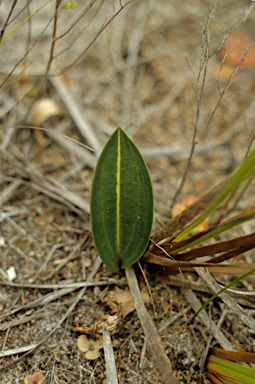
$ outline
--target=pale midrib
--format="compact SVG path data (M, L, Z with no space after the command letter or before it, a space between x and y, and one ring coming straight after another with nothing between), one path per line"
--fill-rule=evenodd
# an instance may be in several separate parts
M121 153L120 136L120 132L118 132L117 152L117 183L116 187L117 201L117 253L119 257L120 255L120 173L121 157Z

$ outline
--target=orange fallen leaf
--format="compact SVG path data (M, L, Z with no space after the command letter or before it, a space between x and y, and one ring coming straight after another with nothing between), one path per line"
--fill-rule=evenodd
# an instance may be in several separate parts
M194 203L198 200L198 197L193 195L189 195L182 199L181 203L177 203L173 206L172 211L172 216L173 218L180 214L183 211ZM197 232L196 233L204 230L207 229L208 225L208 219L205 219L204 221L193 230L193 232Z
M229 35L225 42L224 47L220 51L220 55L223 60L226 55L225 62L235 67L239 64L241 68L245 66L245 69L249 69L255 65L255 47L252 42L249 38L248 35L243 32L239 32L237 33L233 33ZM240 62L245 54L248 47L251 47L241 63ZM230 53L227 55L228 51Z
M44 380L45 378L43 374L38 372L37 372L32 375L30 375L26 376L25 380L24 381L25 384L41 384Z
M130 313L135 310L135 305L130 291L128 290L123 290L117 287L116 286L116 290L113 293L115 297L116 302L122 306L122 315L124 319L129 313ZM142 290L141 293L142 298L145 304L151 301L151 299L146 290Z
M186 196L184 199L183 197L182 204L186 207L188 207L197 201L198 201L198 197L194 195L190 195Z

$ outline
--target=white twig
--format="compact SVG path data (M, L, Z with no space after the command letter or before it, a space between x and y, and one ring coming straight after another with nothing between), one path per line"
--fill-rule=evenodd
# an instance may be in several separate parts
M118 384L117 374L113 350L110 333L107 327L103 327L103 333L104 351L106 366L107 380L108 384Z
M85 116L79 110L77 105L61 80L56 77L52 77L51 81L53 85L56 89L59 95L63 101L71 116L77 127L82 135L87 141L90 146L94 149L97 156L98 157L101 151L101 145L98 140L93 130Z
M43 263L40 267L35 276L33 277L32 282L34 282L36 281L38 277L45 268L51 259L56 250L63 247L67 245L73 244L74 242L74 240L68 240L70 241L59 243L60 244L55 244L51 249L48 255Z
M142 325L149 348L155 362L159 370L160 374L162 378L162 383L167 384L174 384L175 382L170 362L167 356L156 329L154 324L150 316L147 311L141 296L136 276L134 270L132 266L125 269L127 279L137 312Z
M74 141L68 140L57 132L46 131L47 135L53 140L60 146L64 148L68 151L75 154L76 157L84 164L94 169L96 165L96 157L93 155L87 150L80 145L75 143Z
M40 319L46 317L50 316L52 314L49 312L39 312L41 313L37 313L30 316L26 316L22 317L21 318L14 321L13 320L5 323L0 324L0 331L8 329L10 327L18 326L18 325L27 323L31 321Z
M9 350L4 351L0 351L0 357L12 356L10 355L12 355L21 353L26 352L32 349L37 347L38 344L30 344L32 345L16 348Z
M144 339L144 343L142 348L140 361L139 368L142 369L143 367L143 362L145 357L147 344L147 341L145 337L141 335L141 337L145 338Z
M43 289L61 289L70 288L74 290L80 288L84 287L97 286L103 285L118 284L118 280L112 279L107 280L109 281L95 281L91 282L83 281L74 283L60 284L22 284L17 283L5 282L0 281L0 286L9 286L19 288Z
M139 148L140 151L143 157L166 156L172 157L173 156L178 156L178 155L182 157L182 159L188 157L190 153L190 146L180 148L182 147L164 146L159 147ZM210 144L202 146L197 146L196 149L196 153L208 153L208 150L209 151L224 145L225 143L221 142L220 143Z
M240 318L248 327L254 331L255 329L255 322L253 318L243 310L243 308L225 291L226 292L222 292L219 296L222 300L224 302L228 305L228 307L234 311L234 313L237 313ZM216 293L221 289L220 285L217 282L209 272L206 268L199 267L195 267L194 269L203 280L210 286L212 290Z
M234 350L232 345L225 336L222 332L217 326L209 317L204 309L203 309L198 316L203 323L204 323L207 328L207 329L211 331L214 337L224 349L233 351ZM187 300L191 305L194 311L198 311L201 306L201 304L198 299L194 292L190 289L185 289L185 296Z
M17 180L11 183L1 192L0 197L0 206L2 206L8 201L12 198L18 188L21 184L20 181Z
M6 219L11 217L18 216L24 214L28 214L29 210L25 208L23 209L17 209L7 212L3 212L5 211L0 210L0 222L1 222Z

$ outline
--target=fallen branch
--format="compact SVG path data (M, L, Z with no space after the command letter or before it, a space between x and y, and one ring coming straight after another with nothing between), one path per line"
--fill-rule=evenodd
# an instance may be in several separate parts
M103 332L104 352L106 365L107 381L108 384L118 384L117 374L113 349L111 341L111 337L109 331L107 327L103 326Z
M38 344L32 344L30 345L18 348L16 348L9 350L4 351L0 351L0 357L4 357L29 351L30 352L31 350L36 348Z
M40 319L46 317L50 316L51 312L43 312L35 314L34 314L30 316L23 317L14 321L10 321L2 324L0 324L0 331L5 330L10 327L16 326L27 323L28 322Z
M156 364L158 368L164 384L175 384L176 382L173 375L170 362L166 354L154 324L150 316L147 311L142 299L138 284L134 270L132 266L125 269L127 279L139 318L141 322L150 351Z

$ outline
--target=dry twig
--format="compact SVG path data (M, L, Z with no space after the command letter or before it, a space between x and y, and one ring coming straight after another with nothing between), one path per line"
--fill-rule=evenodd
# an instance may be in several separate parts
M103 326L103 332L104 352L106 365L106 369L108 384L118 384L117 374L113 349L111 341L111 337L108 328L105 326Z
M168 358L162 345L161 341L154 324L150 316L147 311L142 299L138 284L134 270L132 266L125 269L127 279L137 312L143 327L150 351L156 364L158 368L164 384L173 384L176 382L174 378L169 359Z
M101 147L102 147L89 123L84 114L81 113L76 103L68 91L63 83L60 78L51 78L51 82L56 89L59 95L63 101L77 127L80 131L82 135L87 141L88 143L95 151L96 156L98 157L101 151Z
M230 308L235 312L246 325L254 331L255 331L255 320L245 312L242 307L238 304L236 302L227 292L222 292L219 296L228 306ZM215 293L219 291L221 288L219 285L209 272L204 268L198 267L200 268L194 268L195 270L202 278L211 288Z
M214 322L210 319L205 310L202 310L199 315L198 315L201 320L206 326L209 331L210 329L212 333L215 338L225 350L233 350L233 346L232 345L221 331ZM194 311L198 311L201 306L201 304L194 293L191 289L185 289L185 296L187 300L191 305Z

